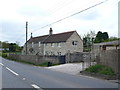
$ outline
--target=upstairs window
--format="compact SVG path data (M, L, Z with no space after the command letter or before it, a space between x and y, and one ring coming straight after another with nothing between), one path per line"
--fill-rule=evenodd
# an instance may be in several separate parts
M54 47L54 43L51 43L51 46Z
M57 46L60 47L61 47L61 43L57 43Z
M41 42L39 42L39 48L41 46Z
M34 47L34 42L32 42L32 47Z
M78 42L79 41L73 41L72 44L73 46L77 46Z
M62 52L57 52L60 57L61 53Z
M45 46L48 46L47 42L46 44L45 42Z

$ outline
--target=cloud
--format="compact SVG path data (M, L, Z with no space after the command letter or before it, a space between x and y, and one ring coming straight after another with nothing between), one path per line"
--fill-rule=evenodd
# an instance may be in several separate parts
M99 30L108 32L110 35L111 36L116 36L118 35L118 31L117 26L118 26L117 19L118 19L117 6L118 0L108 0L107 2L96 7L88 10L77 15L69 18L60 22L42 29L39 29L42 27L58 20L65 17L75 13L82 10L99 2L104 1L102 0L56 0L2 0L2 2L0 4L0 12L1 10L0 18L0 22L2 31L1 35L3 38L0 37L1 40L6 40L11 42L19 40L17 41L19 41L21 45L23 45L25 41L25 22L28 21L28 31L30 34L33 30L33 35L36 36L44 35L48 34L49 28L52 27L54 31L52 32L54 33L58 33L68 31L75 30L82 36L91 30L95 30L95 32L99 31ZM28 39L30 36L29 34Z
M48 15L48 13L42 10L38 7L34 6L26 6L28 7L23 7L19 9L21 10L18 10L18 13L24 16L29 17L39 17L37 18L41 17L44 17Z

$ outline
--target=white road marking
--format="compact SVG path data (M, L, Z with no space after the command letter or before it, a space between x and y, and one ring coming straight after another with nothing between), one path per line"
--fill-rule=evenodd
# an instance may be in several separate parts
M1 62L0 65L4 66Z
M34 84L31 85L31 86L37 89L40 88L40 87Z
M18 74L9 68L7 67L5 68L17 76L20 75Z

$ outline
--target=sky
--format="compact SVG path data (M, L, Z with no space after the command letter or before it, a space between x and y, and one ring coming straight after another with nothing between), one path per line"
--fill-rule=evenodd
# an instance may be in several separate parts
M70 31L72 31L76 30L81 37L81 38L89 32L91 31L95 31L95 33L99 32L97 31L108 32L109 36L112 37L118 37L118 3L120 0L108 0L100 5L90 9L71 17L64 20L60 22L50 25L49 24L73 14L101 2L105 0L0 0L0 41L7 41L11 43L19 42L20 45L24 45L25 41L26 21L28 21L28 39L30 38L31 32L33 33L33 37L50 34L49 33L49 30L51 26L53 30L53 34ZM45 26L48 25L47 27L43 28L41 28Z

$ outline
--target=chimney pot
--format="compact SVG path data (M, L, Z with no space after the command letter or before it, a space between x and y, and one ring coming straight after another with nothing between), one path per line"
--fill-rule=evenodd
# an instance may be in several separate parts
M31 32L31 39L33 37Z
M52 27L51 29L50 27L49 34L50 35L54 34L53 33Z

